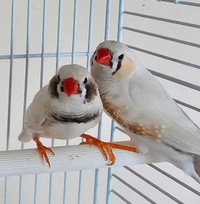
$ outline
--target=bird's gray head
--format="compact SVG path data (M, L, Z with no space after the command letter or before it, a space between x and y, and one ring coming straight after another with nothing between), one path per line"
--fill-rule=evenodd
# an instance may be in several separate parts
M131 49L126 46L125 44L115 41L104 41L98 45L91 59L91 68L92 76L96 79L95 75L96 76L100 77L104 76L111 79L111 78L116 79L126 79L133 75L135 73L136 69L136 61L137 61Z
M98 89L97 85L87 69L79 65L73 64L69 65L65 65L60 68L54 77L50 80L49 85L49 91L52 98L57 98L62 97L67 98L70 100L74 100L72 99L82 98L84 102L89 102L93 100L98 93Z

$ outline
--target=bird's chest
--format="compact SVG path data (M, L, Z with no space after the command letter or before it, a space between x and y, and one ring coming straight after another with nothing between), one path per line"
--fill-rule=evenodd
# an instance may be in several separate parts
M108 100L107 98L102 98L104 108L109 115L121 126L127 131L138 135L145 135L151 137L151 139L156 140L160 137L160 135L163 131L163 126L158 124L151 123L151 121L146 120L145 116L139 113L139 111L135 111L133 110L134 104L130 106L124 101L124 104L120 106L118 105L113 101Z
M102 98L103 105L106 112L117 122L121 125L125 127L125 129L128 123L127 119L127 115L130 110L129 106L125 104L121 105L116 105L115 100L114 98L110 99L110 100L106 98Z
M62 122L54 122L47 120L45 124L43 125L44 133L44 137L58 139L70 139L78 137L82 134L89 129L94 126L93 122L82 123L70 122L60 123Z

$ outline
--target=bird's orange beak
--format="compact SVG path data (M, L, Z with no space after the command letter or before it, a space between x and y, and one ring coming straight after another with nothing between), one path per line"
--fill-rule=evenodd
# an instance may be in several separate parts
M100 49L97 54L97 57L96 62L103 65L110 66L111 64L112 57L111 56L110 50L106 49Z
M63 83L64 91L68 96L69 98L71 95L78 94L79 94L79 86L77 81L71 77L72 78L65 79Z

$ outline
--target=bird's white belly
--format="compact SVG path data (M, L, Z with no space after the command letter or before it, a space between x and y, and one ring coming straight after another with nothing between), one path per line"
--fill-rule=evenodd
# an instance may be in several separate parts
M57 139L62 139L66 140L78 137L82 134L86 132L89 129L95 126L96 124L97 123L93 121L86 124L87 123L82 123L76 124L78 123L62 124L55 124L51 126L45 128L44 133L40 134L40 137L50 138Z

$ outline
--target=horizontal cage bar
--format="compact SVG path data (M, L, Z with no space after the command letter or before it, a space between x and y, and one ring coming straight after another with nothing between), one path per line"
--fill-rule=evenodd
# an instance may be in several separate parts
M134 32L135 32L146 35L158 38L167 40L182 44L191 46L195 47L200 48L200 44L198 44L182 40L181 40L174 38L161 35L145 31L141 30L128 27L124 26L126 27L123 27L124 30L128 30Z
M152 182L150 181L146 178L141 175L129 167L125 166L124 168L126 169L133 174L144 181L150 185L154 188L161 192L163 194L171 199L176 202L180 204L182 204L182 202L176 198L174 196L170 194L166 191L161 188Z
M160 54L150 51L140 48L134 46L128 45L129 48L136 50L140 52L141 52L154 56L165 59L171 61L181 64L192 67L193 68L200 69L200 65L194 64L186 61L180 60L175 58Z
M110 192L112 192L114 194L126 203L129 204L131 204L131 202L129 201L116 191L112 189Z
M153 16L139 13L127 11L124 11L124 14L135 16L141 17L154 20L165 22L170 23L181 25L195 28L200 28L200 25L196 24L194 24L186 22L179 21L165 18Z
M153 204L156 204L153 200L148 197L140 191L135 188L129 184L121 178L115 174L111 175L114 177L126 186L130 189L132 190L142 197L146 200Z

